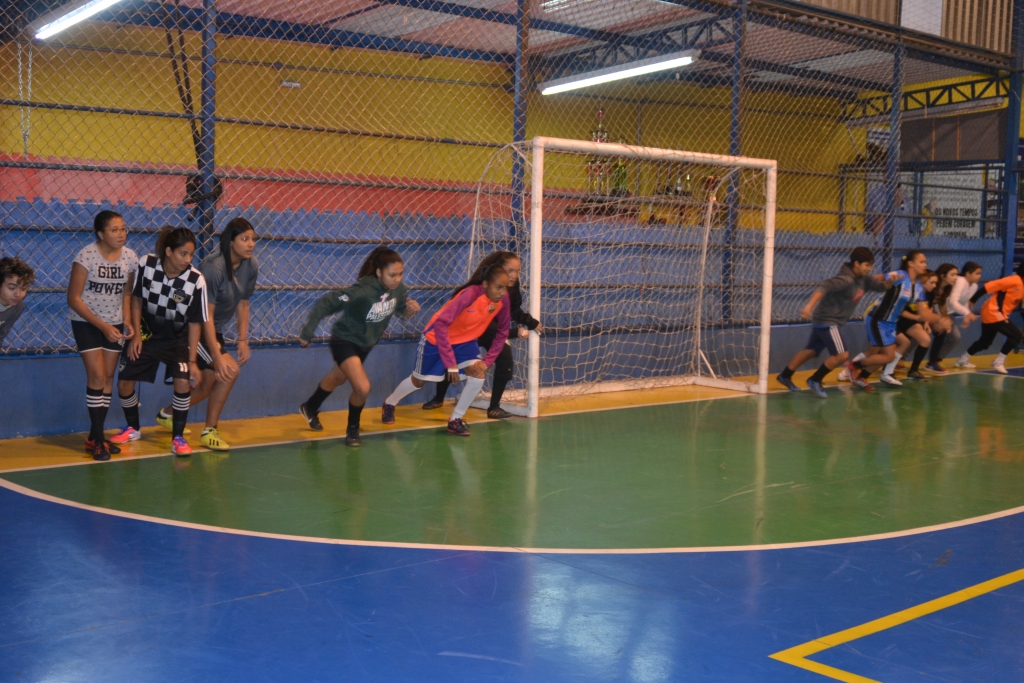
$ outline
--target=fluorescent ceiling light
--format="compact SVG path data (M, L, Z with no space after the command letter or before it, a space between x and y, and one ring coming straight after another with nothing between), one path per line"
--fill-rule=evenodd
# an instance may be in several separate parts
M92 0L63 15L57 19L42 26L35 35L35 39L42 40L48 38L105 10L122 0Z
M687 66L693 63L699 55L699 51L685 51L632 62L603 69L548 81L537 85L543 95L550 95L662 71L671 70Z

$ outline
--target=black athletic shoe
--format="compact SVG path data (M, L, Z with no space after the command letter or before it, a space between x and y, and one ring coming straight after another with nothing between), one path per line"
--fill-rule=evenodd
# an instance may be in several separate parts
M447 430L449 434L460 436L470 436L470 431L467 425L461 419L457 418L449 421L447 425Z
M307 413L306 404L304 403L299 406L299 412L307 422L310 429L316 431L322 431L323 427L320 421L317 413Z
M110 442L103 442L106 447L109 454L114 455L121 453L121 449L116 445ZM92 453L96 446L95 442L87 438L85 442L85 449L87 452Z
M437 409L443 407L444 403L444 399L437 399L436 397L428 401L423 404L422 407L425 410L432 410Z
M359 432L359 427L349 427L345 439L345 446L356 447L362 446Z
M919 371L915 370L912 370L907 373L907 379L912 380L927 381L928 377L923 374Z
M499 407L500 408L487 409L487 417L490 419L502 420L514 417L513 414Z
M796 392L800 391L800 388L793 382L791 378L784 377L781 374L776 377L777 381L791 391Z
M109 461L111 457L106 445L103 441L95 443L91 451L92 459L96 461Z
M382 406L382 423L386 425L390 425L395 423L395 406L385 403Z

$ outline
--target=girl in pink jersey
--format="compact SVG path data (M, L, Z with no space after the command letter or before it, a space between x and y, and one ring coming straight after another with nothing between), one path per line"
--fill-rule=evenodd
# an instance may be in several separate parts
M462 418L483 387L486 370L493 365L508 337L510 322L510 305L508 296L509 278L505 270L499 265L493 265L458 289L456 293L430 320L419 343L415 369L412 375L404 380L385 401L382 411L382 423L393 424L395 420L395 406L404 398L429 382L438 382L446 378L455 385L465 376L466 383L447 426L448 432L460 436L469 436L470 432ZM496 317L499 329L485 356L481 359L477 340Z

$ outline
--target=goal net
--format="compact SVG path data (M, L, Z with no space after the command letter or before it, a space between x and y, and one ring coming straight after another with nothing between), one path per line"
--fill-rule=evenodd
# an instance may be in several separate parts
M493 155L479 183L472 230L470 269L491 250L506 249L521 254L524 305L543 324L542 334L530 333L528 343L515 343L516 378L504 395L503 407L520 415L537 416L540 400L602 392L698 384L758 393L766 393L771 310L776 171L776 161L632 146L602 141L598 130L593 141L541 138L504 147Z

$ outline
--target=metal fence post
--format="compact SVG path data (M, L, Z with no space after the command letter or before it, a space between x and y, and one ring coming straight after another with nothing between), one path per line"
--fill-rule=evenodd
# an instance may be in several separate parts
M216 42L216 0L204 0L203 4L201 86L201 144L198 163L203 198L199 204L200 238L199 250L201 255L212 247L215 230L214 222L216 201L213 197L216 179L215 172L216 60L215 54Z

